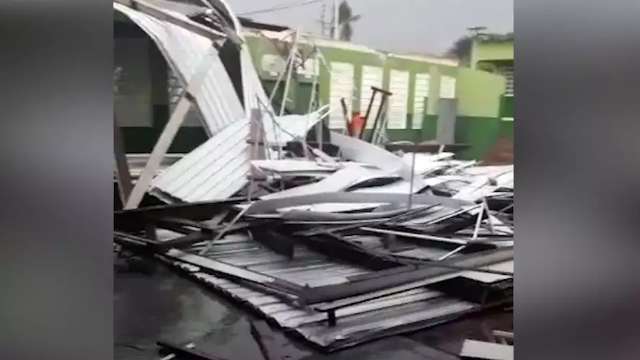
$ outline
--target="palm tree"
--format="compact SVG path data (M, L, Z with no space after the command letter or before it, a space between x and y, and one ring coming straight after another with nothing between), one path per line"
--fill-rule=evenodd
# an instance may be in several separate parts
M454 56L461 61L469 58L471 50L472 40L472 36L464 36L455 41L455 42L446 54Z
M338 18L339 36L340 40L346 41L350 41L352 39L353 31L352 23L360 19L362 15L353 15L352 9L346 0L343 0L340 4L338 10Z

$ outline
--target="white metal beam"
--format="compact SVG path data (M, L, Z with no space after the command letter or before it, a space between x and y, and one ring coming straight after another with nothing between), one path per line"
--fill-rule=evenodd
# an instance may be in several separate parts
M186 17L182 18L167 10L143 0L116 0L114 1L146 14L159 20L168 22L200 35L213 41L218 41L227 38L226 34L215 30L198 23L187 18Z

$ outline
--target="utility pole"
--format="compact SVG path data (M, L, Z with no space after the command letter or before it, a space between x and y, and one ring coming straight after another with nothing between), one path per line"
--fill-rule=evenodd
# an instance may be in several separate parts
M326 3L324 2L322 2L321 11L321 17L320 21L321 27L321 35L324 36L326 35Z
M338 29L338 16L339 14L338 9L338 5L337 0L333 0L333 11L332 32L332 37L335 41L339 38Z

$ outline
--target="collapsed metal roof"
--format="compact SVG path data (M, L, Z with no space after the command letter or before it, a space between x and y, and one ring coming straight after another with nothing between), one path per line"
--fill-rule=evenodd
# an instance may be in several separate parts
M275 117L240 34L240 23L223 1L212 0L214 15L206 13L195 26L185 14L162 8L159 18L116 3L113 7L130 18L152 37L175 71L189 84L194 77L205 85L187 92L201 112L211 138L152 179L152 193L170 202L192 202L145 209L128 210L116 214L116 241L151 253L192 277L249 306L277 324L330 351L388 335L423 328L510 301L513 275L513 231L506 210L513 207L513 167L496 167L468 170L472 163L446 160L449 155L422 157L416 173L415 158L410 162L362 140L332 133L332 146L338 147L343 158L361 163L348 166L313 148L318 160L335 165L332 174L313 184L277 190L255 202L235 200L202 202L231 196L246 185L254 147L278 144L305 136L311 126L319 121L326 109L302 116ZM242 92L234 85L214 43L224 38L237 46ZM291 161L256 162L282 175ZM435 185L448 197L429 195ZM496 200L500 210L491 209L487 199ZM296 164L297 168L308 171L309 163ZM254 137L257 123L261 126L260 138ZM348 192L363 187L371 192Z
M114 9L126 16L148 34L156 44L170 66L179 77L185 87L204 70L202 85L193 95L192 105L201 113L205 129L212 138L183 158L152 182L153 193L165 200L195 201L226 198L241 189L246 183L250 157L246 141L249 135L250 110L260 109L267 114L273 114L273 110L253 65L247 45L241 42L238 49L238 59L241 71L240 79L243 99L240 98L212 40L158 16L153 16L118 3L114 3ZM162 13L190 22L190 17L198 14L198 7L159 0L143 1L134 0L132 4L143 4ZM223 1L215 1L215 10L219 11L216 31L228 33L233 32L242 42L241 24ZM283 123L305 123L301 119L313 125L323 115L319 112L311 115L311 121L298 114L293 122L283 118L265 116L263 121L272 125L264 127L268 139L293 139L278 129L272 121L280 119ZM305 128L294 133L304 133L309 128Z
M258 242L242 235L232 235L219 240L203 255L193 255L180 251L169 252L165 258L168 263L187 272L190 277L250 307L286 330L293 331L307 340L327 350L332 351L377 338L433 325L483 309L481 304L446 295L442 292L423 286L410 286L407 290L388 296L348 306L336 311L337 323L334 327L327 324L327 314L312 307L297 306L278 297L244 284L217 276L207 270L206 260L210 259L249 271L260 281L259 276L265 276L301 286L316 287L331 285L348 284L350 278L374 276L376 272L365 267L335 259L313 250L302 244L296 244L294 259L277 253ZM487 274L481 271L461 271L450 273L435 280L440 282L457 278L486 283L496 283L512 277L505 275ZM483 268L490 270L503 270L513 272L513 261L507 261ZM426 245L418 247L427 250L432 249L439 252L439 249Z
M135 10L120 4L114 3L114 9L124 14L149 35L164 56L168 64L180 78L185 88L201 64L206 63L211 68L203 74L205 78L201 89L194 99L205 123L205 127L209 134L215 134L231 123L244 117L244 109L233 87L232 82L226 70L212 44L211 40L198 35L181 27Z

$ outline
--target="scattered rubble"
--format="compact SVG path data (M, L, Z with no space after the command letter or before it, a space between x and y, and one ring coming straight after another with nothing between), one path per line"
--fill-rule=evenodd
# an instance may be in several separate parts
M329 352L375 339L435 325L490 308L511 306L513 282L513 165L485 166L474 161L456 160L452 153L394 153L355 137L331 132L323 137L327 144L308 142L309 134L329 114L326 107L306 115L275 116L262 89L255 82L255 70L249 65L244 49L240 46L245 102L236 97L229 79L215 52L201 41L188 40L192 34L176 23L189 20L176 15L173 21L163 20L136 9L115 3L116 10L123 12L150 34L185 78L202 70L181 54L179 35L197 53L209 56L214 67L204 71L204 91L191 88L193 100L199 105L211 136L209 140L156 174L157 166L146 166L139 177L132 194L152 194L168 204L137 209L141 196L127 203L127 209L115 212L115 242L121 247L148 254L251 309L270 322ZM238 34L238 25L223 22L213 35ZM328 143L338 151L334 155L323 152ZM151 155L159 164L164 154L161 150ZM235 18L226 7L224 17ZM228 92L219 86L227 80Z
M381 168L358 157L337 157L330 163L315 157L251 161L251 166L263 175L263 186L253 194L247 189L238 191L247 195L222 201L181 203L116 212L116 243L145 250L196 280L252 308L269 320L326 350L331 351L381 337L431 326L492 307L508 305L512 300L513 258L513 166L465 166L448 156L419 154L421 159L413 170L414 193L408 191L409 181L400 175L407 167L400 157L395 170ZM291 178L305 178L305 184L296 186Z

